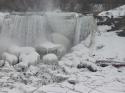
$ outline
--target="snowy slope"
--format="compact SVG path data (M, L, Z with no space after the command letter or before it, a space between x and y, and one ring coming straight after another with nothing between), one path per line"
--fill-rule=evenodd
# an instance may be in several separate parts
M125 16L125 5L118 7L114 9L108 11L104 11L98 14L100 16L108 16L109 17L114 16L114 18L117 18L121 16Z
M109 60L109 59L111 60L124 62L125 60L125 51L124 53L125 49L125 37L121 37L117 36L116 32L106 32L106 29L103 33L102 31L100 35L96 35L95 42L96 40L94 53L96 58L96 59L100 60L98 59L105 60ZM105 29L104 26L100 26L99 28L104 30Z

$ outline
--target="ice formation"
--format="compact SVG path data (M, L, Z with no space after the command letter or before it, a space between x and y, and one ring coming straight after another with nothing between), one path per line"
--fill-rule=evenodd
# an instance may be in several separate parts
M43 61L45 64L52 65L58 65L58 57L54 54L48 54L43 56Z
M47 42L43 43L39 45L36 47L36 51L39 53L41 58L46 54L51 53L57 54L58 50L62 47L61 46L60 44L55 44L50 42ZM58 55L60 55L59 53Z
M6 62L6 61L11 65L16 65L18 63L18 59L17 56L10 54L5 52L4 54L3 52L2 59L3 60Z
M29 54L20 54L19 59L19 61L23 63L27 63L27 66L34 65L38 64L38 63L40 59L40 55L36 52L33 52Z
M76 13L70 13L58 12L60 13L52 12L44 12L46 13L40 12L29 12L23 13L15 12L8 14L7 14L1 17L2 20L0 20L2 24L0 24L1 28L0 33L0 51L1 55L5 51L9 54L13 55L18 58L19 65L18 63L15 67L16 68L26 68L32 65L34 65L40 62L40 57L44 62L48 64L58 64L58 59L60 59L66 52L70 52L70 48L75 45L79 43L83 40L88 41L83 43L89 48L92 44L95 31L97 31L96 23L93 17L91 16L86 16ZM87 36L89 39L86 40ZM2 45L3 41L5 43Z
M94 26L95 24L92 16L85 16L80 14L74 13L67 13L59 12L61 13L49 12L44 13L40 12L27 12L25 13L11 13L7 15L4 15L1 26L1 31L0 36L8 38L9 40L14 42L14 44L17 44L21 46L33 46L33 47L43 43L44 42L51 42L59 44L61 44L67 49L71 48L72 46L77 44L82 40L84 40L90 33L91 35L93 31L96 31L96 29Z

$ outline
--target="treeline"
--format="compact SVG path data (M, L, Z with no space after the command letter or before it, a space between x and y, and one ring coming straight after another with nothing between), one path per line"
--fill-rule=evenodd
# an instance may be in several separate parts
M36 10L40 11L39 10L41 11L46 9L48 8L52 9L50 8L59 8L64 11L71 11L80 12L84 13L92 10L92 6L94 6L96 4L102 4L104 8L104 9L108 10L106 9L110 9L118 6L121 5L125 4L125 0L0 0L0 10L5 11L5 10L12 11L29 11L27 10L35 11L33 10L38 11Z
M81 12L88 12L88 11L92 12L94 7L95 10L94 6L97 5L96 9L97 8L101 8L99 7L101 4L104 10L108 10L119 6L125 4L125 0L61 0L63 7L62 5L62 9L67 10Z

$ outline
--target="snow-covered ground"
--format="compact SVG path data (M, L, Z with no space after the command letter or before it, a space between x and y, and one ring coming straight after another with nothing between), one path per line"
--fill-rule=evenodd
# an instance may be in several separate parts
M109 60L113 60L116 61L125 62L125 52L122 51L125 51L125 42L124 44L125 40L125 37L119 37L116 32L120 32L118 31L112 32L108 32L102 31L104 32L99 32L101 33L97 35L95 39L96 43L95 41L95 48L96 48L94 53L96 58L96 59L107 60L105 59ZM102 30L100 29L105 30L106 28L106 26L100 26L99 29ZM111 28L109 27L107 26L107 28Z

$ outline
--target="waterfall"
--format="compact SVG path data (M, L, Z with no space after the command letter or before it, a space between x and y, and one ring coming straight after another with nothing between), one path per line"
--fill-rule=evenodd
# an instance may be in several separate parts
M30 12L32 13L21 13L9 14L5 16L2 23L2 27L0 37L6 37L13 41L18 43L23 46L35 46L42 43L47 41L51 41L51 39L50 37L52 33L57 33L62 35L66 38L69 39L71 46L78 44L80 41L85 40L86 37L93 31L95 31L93 25L94 24L93 17L80 15L76 13L48 13L50 12L42 13L36 13Z
M95 33L97 30L97 25L94 18L92 17L94 16L76 16L76 21L77 19L76 23L77 22L76 26L75 35L74 41L74 45L76 45L80 43L80 41L84 41L82 40L86 41L84 40L89 39L89 42L86 42L86 47L92 47L90 46L94 43L94 39Z
M5 18L3 23L2 30L2 31L1 35L9 38L13 40L18 40L15 42L20 42L21 45L29 46L27 45L31 46L35 45L38 41L36 40L41 40L41 42L45 40L46 40L46 33L45 35L46 27L46 21L44 16L34 15L33 16L31 15L32 16L26 15L27 16L13 15L9 15L8 18Z

